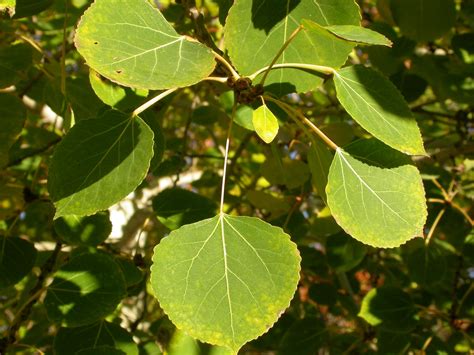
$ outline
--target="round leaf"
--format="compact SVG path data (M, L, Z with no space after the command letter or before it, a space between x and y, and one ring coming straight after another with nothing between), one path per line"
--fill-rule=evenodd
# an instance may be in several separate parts
M392 287L382 287L380 288L372 289L363 299L359 316L364 319L373 326L378 326L383 330L397 332L409 332L416 326L415 311L415 307L413 302L409 295L400 289Z
M329 207L333 216L341 227L349 234L363 243L376 247L396 247L417 236L422 236L427 214L426 207L425 194L420 174L416 168L410 165L403 165L389 169L368 165L354 158L342 150L338 149L331 166L326 191Z
M21 238L0 236L0 289L16 284L18 282L29 273L35 264L37 252L33 244Z
M208 343L225 346L236 352L247 342L266 332L289 305L294 293L299 279L300 257L295 245L281 229L270 225L256 218L246 217L235 217L222 214L213 218L180 228L161 241L154 251L151 279L153 289L162 307L176 326L195 338Z
M71 328L60 328L55 337L53 346L55 355L65 355L74 354L79 351L86 349L93 349L105 346L110 346L122 351L126 354L131 355L138 355L138 347L134 342L131 334L117 324L111 323L104 321L81 327Z
M68 327L78 327L96 322L114 311L126 293L126 287L123 275L118 265L110 256L103 254L81 254L74 258L58 270L52 283L49 287L44 303L49 317L52 321Z
M95 246L106 240L112 231L112 225L110 221L108 212L100 212L94 215L85 217L80 217L73 215L65 216L58 219L54 222L54 226L55 230L60 237L70 245Z
M126 1L120 0L96 0L84 14L78 26L75 41L79 53L85 58L88 65L105 77L120 84L137 88L152 89L163 89L188 86L197 83L211 73L215 65L214 57L210 49L199 43L178 34L158 10L145 0Z
M70 131L56 148L50 165L48 187L52 199L56 207L56 218L65 215L89 215L109 207L124 198L140 184L146 175L153 153L153 131L138 117L132 118L117 111L109 111L97 119L79 121Z

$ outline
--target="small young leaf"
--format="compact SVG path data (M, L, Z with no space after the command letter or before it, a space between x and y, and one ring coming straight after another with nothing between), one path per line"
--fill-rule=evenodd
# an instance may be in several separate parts
M153 153L153 131L138 117L133 118L117 111L108 111L100 118L80 121L70 130L63 140L56 148L50 166L48 188L52 199L57 209L55 218L70 214L82 216L93 214L98 211L106 209L126 196L136 188L144 178L148 170Z
M256 218L246 217L236 217L223 214L186 226L172 232L168 237L164 238L154 251L151 281L155 294L164 310L177 327L192 336L204 342L228 347L236 353L244 344L266 332L288 306L293 296L299 279L300 257L295 245L281 229L270 225Z
M78 51L86 60L88 65L105 77L120 84L137 88L150 89L163 89L188 86L197 83L211 73L215 65L214 57L210 49L200 43L188 40L185 36L180 36L157 9L149 1L143 0L128 1L116 0L96 0L84 14L78 26L75 41Z
M397 247L416 236L422 236L427 214L424 189L418 169L411 165L404 165L388 169L371 166L361 162L339 148L330 169L328 183L326 190L329 207L333 216L341 227L351 236L365 244L383 248Z
M272 142L278 133L279 127L277 118L265 104L263 104L255 110L253 112L252 120L255 131L258 135L264 142L268 144Z
M105 254L89 254L85 253L75 257L56 272L55 277L47 292L44 302L49 318L53 321L68 327L77 327L97 322L113 311L126 294L126 284L122 273L116 262L109 256Z
M16 237L10 237L0 236L0 289L16 284L18 282L31 271L35 263L37 252L33 244L23 239Z
M420 130L407 104L400 93L392 83L378 72L360 65L343 68L335 73L334 78L338 99L346 110L363 128L388 145L407 154L416 155L425 155Z
M381 45L391 47L392 42L383 35L370 29L359 26L347 25L334 25L332 26L326 26L325 28L338 37L346 40L369 45Z

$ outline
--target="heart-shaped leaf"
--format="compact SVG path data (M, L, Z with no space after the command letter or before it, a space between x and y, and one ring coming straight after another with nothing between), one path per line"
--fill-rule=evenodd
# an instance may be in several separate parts
M270 225L256 218L246 217L237 217L221 214L216 217L185 226L173 232L156 246L154 252L151 278L152 286L161 306L176 326L195 338L212 344L225 346L236 352L247 342L266 332L288 306L293 296L299 279L300 257L295 245L281 229Z

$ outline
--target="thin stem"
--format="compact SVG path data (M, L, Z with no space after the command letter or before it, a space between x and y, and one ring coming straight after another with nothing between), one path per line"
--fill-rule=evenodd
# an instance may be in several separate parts
M225 84L227 82L227 78L221 77L206 77L208 78L204 78L203 80L212 81L214 81Z
M280 57L294 39L299 32L303 29L301 25L296 28L277 53L268 67L263 76L260 82L260 85L264 85L266 79L269 73Z
M428 246L441 219L445 213L446 211L446 207L439 212L434 222L433 223L428 235L425 240L425 245Z
M301 63L283 63L279 64L274 64L270 69L270 66L267 66L258 70L254 73L247 77L253 80L260 74L269 70L285 68L293 68L313 71L327 75L331 75L335 73L335 69L325 66L309 64Z
M178 89L179 88L173 88L165 91L156 96L145 103L133 111L132 116L133 117L135 117L155 104L165 97L169 95Z
M235 102L232 111L231 119L228 130L227 134L225 151L224 158L224 162L223 173L221 190L220 207L220 213L221 217L223 215L224 199L225 189L228 160L229 151L230 143L230 139L233 122L235 116L237 105L236 100Z
M219 54L217 52L213 51L213 53L216 59L219 61L227 68L234 79L234 80L238 80L240 77L240 76L230 63L223 57Z
M474 225L474 221L462 207L457 204L453 202L451 202L451 206L455 209L459 211L466 219L471 225L472 226Z
M465 301L466 301L468 297L474 290L474 283L470 283L472 284L470 286L461 299L458 305L456 310L456 314L459 314L463 306Z
M277 104L281 108L291 117L295 119L297 116L301 120L313 130L326 144L334 150L336 151L340 148L325 134L312 122L301 113L289 105L279 100L273 98L269 96L265 96L265 100L271 101Z

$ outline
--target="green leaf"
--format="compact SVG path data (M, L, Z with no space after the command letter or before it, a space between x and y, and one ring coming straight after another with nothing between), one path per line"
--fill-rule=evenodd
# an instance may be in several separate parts
M103 102L111 107L124 111L130 111L143 103L148 95L148 90L135 90L120 86L104 78L98 73L91 69L89 75L90 84L95 93Z
M14 144L21 132L26 118L26 110L21 100L14 96L9 94L0 94L0 123L1 127L0 134L0 167L4 167L8 163L9 157L9 151L12 145Z
M120 350L107 346L100 346L102 347L97 347L84 349L79 351L74 354L76 355L126 355L128 354Z
M138 355L138 347L134 342L131 334L117 324L111 323L104 321L81 327L69 328L60 328L54 339L53 347L55 355L65 355L74 354L79 351L86 349L92 349L104 346L110 346L122 351L126 354L131 355Z
M299 160L294 160L287 158L282 159L280 162L278 158L272 158L270 157L262 164L261 169L262 175L273 185L284 185L291 189L301 186L309 179L310 175L308 166L303 162Z
M301 355L312 355L317 353L323 346L327 330L324 323L319 319L308 316L308 317L297 321L289 327L281 340L278 353L282 355L292 355L296 354Z
M120 84L137 88L152 89L163 89L188 86L196 83L206 77L213 71L215 64L214 57L210 49L199 43L178 34L158 10L145 0L126 2L118 0L96 0L84 14L78 26L75 41L79 53L85 58L88 65L105 77Z
M326 26L325 28L338 37L350 41L356 42L361 44L374 45L381 45L391 47L392 42L383 35L370 29L359 26L347 25L334 25L332 26Z
M367 253L367 247L353 238L351 238L343 232L342 232L329 237L328 237L326 245L328 264L332 268L337 272L348 272L361 263Z
M18 282L29 273L35 264L37 252L33 244L24 239L16 237L10 237L0 236L0 289L16 284Z
M255 131L258 135L264 142L268 144L272 142L278 133L279 127L278 121L276 117L267 106L264 104L259 107L253 111L252 121Z
M425 0L391 0L391 8L393 16L402 33L408 37L418 41L429 41L437 39L447 32L455 23L456 15L455 0L431 0L428 2Z
M327 204L326 188L330 166L333 158L332 154L330 153L325 144L324 144L318 140L313 140L312 144L308 152L308 156L307 156L309 168L311 172L312 176L312 182L317 192L322 199Z
M415 328L416 324L415 314L416 310L410 295L397 288L384 286L384 287L372 289L364 298L362 302L361 309L358 315L367 321L370 325L379 327L383 330L397 333L404 332L409 332Z
M159 193L152 201L153 208L161 223L162 223L170 229L176 229L185 224L193 223L206 218L209 218L215 215L217 208L217 204L213 201L203 196L188 190L177 188L170 188Z
M360 17L359 10L354 0L303 0L299 1L283 0L263 0L258 2L250 0L241 0L234 3L229 12L225 27L225 45L229 52L230 57L241 75L250 75L258 70L268 66L293 31L299 26L303 19L308 19L322 26L335 25L359 25ZM323 65L336 68L343 65L354 45L336 37L321 27L308 25L306 30L302 33L298 34L276 63L301 63ZM322 83L323 79L303 70L293 69L275 69L269 75L266 82L267 88L278 95L282 95L292 92L304 92L314 89Z
M56 217L72 214L77 215L89 215L107 208L116 203L133 191L142 181L146 175L153 153L153 134L149 127L138 117L132 118L117 111L109 111L97 119L80 121L72 128L56 148L50 165L48 187L51 197L56 207Z
M295 245L281 229L270 225L256 218L246 217L236 217L222 214L213 218L180 228L161 241L154 251L151 281L155 294L164 310L177 327L192 336L202 341L227 347L236 352L247 342L266 332L289 305L294 293L299 279L300 257Z
M422 236L427 213L424 189L419 172L413 165L403 165L389 169L368 165L354 158L342 150L338 149L330 169L326 192L331 213L341 227L349 234L363 243L376 247L396 247L417 236Z
M100 113L105 111L108 109L95 93L87 76L73 77L67 78L66 85L67 98L68 102L71 106L74 113L75 121L77 122L84 119L96 118Z
M16 83L25 76L24 73L29 69L32 64L33 51L31 45L20 43L0 48L0 88L4 88Z
M407 104L400 93L392 83L378 72L360 65L356 65L339 70L335 73L334 78L338 99L349 114L367 131L388 145L407 154L416 155L425 155L420 130Z
M49 287L44 302L49 318L53 321L68 327L77 327L87 325L98 321L114 311L126 293L126 287L123 275L118 265L110 256L103 254L90 254L86 253L77 256L64 265L56 272L53 282Z
M142 281L144 277L143 272L137 267L133 261L127 258L118 256L114 259L119 266L123 274L127 287L128 288L136 285Z
M53 4L54 0L16 0L16 5L14 18L18 18L29 17L37 14L45 10Z
M91 216L81 217L73 215L70 215L59 218L54 221L54 228L59 237L67 243L71 245L90 246L97 246L108 238L112 230L112 225L110 221L108 212L100 212Z

